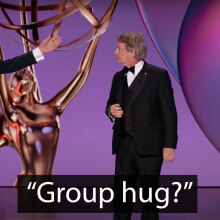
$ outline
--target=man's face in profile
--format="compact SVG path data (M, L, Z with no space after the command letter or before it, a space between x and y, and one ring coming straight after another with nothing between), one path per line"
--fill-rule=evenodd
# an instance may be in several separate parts
M128 66L129 60L130 62L131 57L133 57L132 52L130 52L126 50L126 46L125 43L119 42L118 43L117 48L115 52L115 54L117 58L118 63L123 65Z

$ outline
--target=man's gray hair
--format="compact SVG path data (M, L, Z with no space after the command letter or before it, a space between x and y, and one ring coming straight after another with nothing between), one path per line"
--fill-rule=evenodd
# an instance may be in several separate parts
M144 37L143 34L137 31L138 32L126 32L122 34L118 35L118 42L120 42L125 43L126 49L126 50L130 52L130 51L134 50L136 51L135 58L140 61L140 60L144 60L146 56L147 50L146 42Z

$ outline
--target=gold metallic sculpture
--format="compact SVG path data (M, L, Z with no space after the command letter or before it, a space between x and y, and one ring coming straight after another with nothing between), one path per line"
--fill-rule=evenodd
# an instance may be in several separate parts
M11 5L0 2L1 9L9 22L9 24L0 23L0 26L15 30L23 37L26 52L30 50L30 42L39 46L38 27L44 26L51 23L55 23L52 35L58 34L61 25L62 19L78 10L94 26L91 30L83 36L67 44L69 45L78 41L93 32L93 36L89 43L81 62L79 66L78 72L68 84L57 94L47 102L42 102L41 96L33 66L27 70L23 69L14 73L8 83L5 75L0 74L0 84L1 104L4 114L0 114L0 147L9 145L15 149L21 158L23 171L22 175L51 175L56 152L60 129L59 123L60 117L66 107L76 95L85 83L89 74L100 37L109 26L118 0L113 0L109 8L100 21L94 16L91 8L87 4L91 1L81 0L73 0L69 2L65 0L61 0L60 5L38 6L37 1L32 0L32 7L25 6L25 1L22 0L20 6ZM37 21L37 11L43 9L59 9L58 15L42 21ZM4 8L9 8L20 11L21 15L21 25L14 25L7 14ZM32 24L27 24L26 12L32 9ZM29 40L28 29L32 29L33 41ZM16 185L22 185L22 177L17 181ZM3 60L3 52L0 47L0 55Z

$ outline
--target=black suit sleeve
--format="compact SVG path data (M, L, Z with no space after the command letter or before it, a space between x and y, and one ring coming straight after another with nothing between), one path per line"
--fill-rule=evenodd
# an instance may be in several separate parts
M164 147L176 148L177 138L177 115L173 94L173 90L172 88L170 79L167 71L165 71L161 73L160 77L159 94L163 118L164 132Z
M109 116L110 106L114 104L116 104L116 96L115 98L116 92L116 81L115 83L116 79L116 75L115 75L112 82L110 93L110 95L106 105L106 109L105 112L106 114L112 122L114 121L113 118L112 118Z
M0 74L14 72L31 65L37 63L34 57L32 52L28 52L28 53L18 56L14 58L10 59L3 61L5 60L0 60Z

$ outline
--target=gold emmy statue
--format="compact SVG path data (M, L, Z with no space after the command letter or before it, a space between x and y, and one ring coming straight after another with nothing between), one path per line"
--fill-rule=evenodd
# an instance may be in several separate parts
M1 27L14 30L22 37L25 51L26 52L30 51L31 45L39 46L40 42L38 28L54 23L54 27L51 36L58 35L63 19L78 11L92 24L92 28L86 34L64 45L60 45L61 48L77 42L92 34L85 52L79 66L78 71L75 75L65 87L55 95L49 101L43 102L41 96L34 67L32 65L28 70L24 69L13 73L8 82L4 74L0 74L0 85L1 105L3 112L0 116L0 147L6 146L10 146L16 150L22 162L22 171L21 178L17 180L16 185L22 185L22 176L27 175L51 175L55 158L60 131L59 120L64 110L80 90L85 83L89 75L99 40L101 36L109 27L117 2L117 0L112 0L108 9L102 18L98 20L93 13L93 9L88 5L91 1L87 0L61 0L60 4L54 5L47 5L39 6L37 0L31 0L31 6L26 6L25 1L21 0L19 5L11 5L6 3L0 2L1 10L9 24L4 24L0 22ZM52 17L38 21L37 16L40 10L58 10L58 14ZM10 18L5 9L9 9L20 12L21 24L16 26ZM32 21L29 25L27 22L27 13L30 12ZM28 30L32 29L33 40L30 39ZM0 58L3 59L3 51L0 44Z

